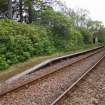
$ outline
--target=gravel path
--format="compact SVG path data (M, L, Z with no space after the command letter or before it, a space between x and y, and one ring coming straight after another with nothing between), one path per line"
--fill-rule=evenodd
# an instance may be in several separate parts
M105 57L103 61L102 59L102 61L99 65L98 67L97 67L89 74L88 75L81 83L76 86L78 87L74 89L72 93L69 92L67 95L68 96L63 99L62 100L62 101L55 105L105 105Z
M13 92L9 93L4 96L0 98L0 105L50 105L50 103L56 99L59 95L73 83L83 72L87 70L88 67L89 69L89 66L95 63L105 52L104 51L100 53L87 59L87 60L79 62L73 65L71 66L73 67L66 68L59 71L43 78L44 79L40 79L37 81L33 82L28 85L25 86L18 89ZM84 104L83 104L81 105L86 105ZM78 75L77 73L78 71Z

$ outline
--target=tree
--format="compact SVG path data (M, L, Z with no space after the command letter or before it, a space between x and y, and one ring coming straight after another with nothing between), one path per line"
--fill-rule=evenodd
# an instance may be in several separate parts
M8 6L8 1L6 0L0 0L0 16L3 17L7 16L7 11L8 7L7 4Z
M33 1L35 0L24 0L24 4L26 9L27 7L28 17L28 23L32 23L33 15Z
M84 9L80 9L74 10L70 8L69 8L67 13L65 13L71 17L73 26L78 27L86 27L88 20L89 19L88 14L89 12L88 11Z

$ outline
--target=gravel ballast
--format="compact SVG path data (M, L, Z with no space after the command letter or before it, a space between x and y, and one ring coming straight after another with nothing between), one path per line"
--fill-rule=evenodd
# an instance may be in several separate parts
M104 58L101 63L86 76L86 78L85 78L77 85L75 89L73 89L73 91L68 93L67 96L68 97L65 97L58 103L55 105L105 105L105 58Z

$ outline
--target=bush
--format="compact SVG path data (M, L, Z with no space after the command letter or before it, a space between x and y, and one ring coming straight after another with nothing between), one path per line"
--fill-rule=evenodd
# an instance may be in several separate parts
M0 59L0 70L6 69L7 68L13 64L15 64L19 62L22 62L34 56L46 55L54 53L56 50L56 52L63 51L63 52L66 51L73 49L75 49L81 46L83 46L85 41L83 40L84 36L83 37L84 33L81 31L79 31L75 29L69 24L67 23L69 22L68 17L66 17L59 13L58 14L57 12L56 17L51 16L51 20L52 20L57 23L54 23L52 28L52 25L51 27L47 26L47 22L43 27L43 23L39 25L34 23L32 24L19 23L12 20L5 19L0 20ZM91 39L88 39L88 44L90 40ZM49 19L50 21L50 16ZM59 18L62 17L61 19Z
M7 62L6 63L6 59L5 56L1 55L0 56L0 70L3 70L8 68L9 66Z
M0 70L5 69L9 67L9 65L15 64L19 62L24 61L27 59L31 58L32 56L46 54L50 54L55 51L53 50L55 49L53 45L50 41L49 35L51 32L43 26L32 24L30 25L18 23L14 21L8 20L0 20L0 51ZM3 58L1 55L4 55Z

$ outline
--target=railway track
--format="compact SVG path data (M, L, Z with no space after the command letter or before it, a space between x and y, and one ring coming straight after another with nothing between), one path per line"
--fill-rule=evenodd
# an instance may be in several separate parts
M66 91L69 90L69 87L73 87L76 82L79 78L83 78L82 76L86 74L94 67L99 63L105 54L105 52L104 48L100 48L100 49L89 51L91 52L86 53L86 52L75 57L75 56L68 58L61 60L61 62L59 63L50 64L50 66L42 68L41 69L40 71L35 72L31 72L27 74L24 78L19 79L15 78L17 79L12 78L12 79L6 81L5 84L3 81L0 91L1 89L0 105L51 105L55 105L57 101L61 98Z
M99 61L90 68L82 76L80 76L80 78L77 79L77 81L76 81L67 90L64 91L63 94L61 94L53 103L51 103L51 105L67 105L67 104L64 103L63 101L65 101L66 99L63 98L70 96L70 93L72 93L72 90L73 88L76 88L76 85L78 90L78 86L77 85L79 85L80 82L82 81L84 78L87 78L88 73L89 74L103 60L103 58L105 58L105 56L103 56L101 59L99 59ZM68 102L68 105L72 105ZM97 102L96 102L96 105L97 105ZM69 94L69 95L68 95ZM66 102L67 103L67 102ZM79 103L79 102L78 103ZM79 104L80 105L80 104ZM81 105L82 105L82 104Z
M105 105L105 57L104 55L101 59L86 72L75 82L65 91L64 92L64 93L59 96L51 105Z

